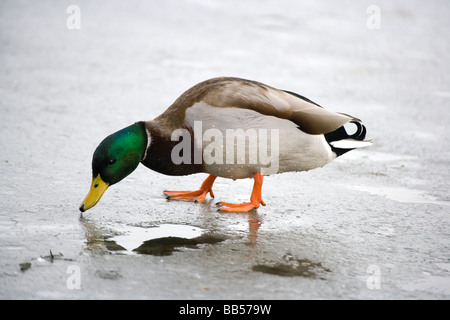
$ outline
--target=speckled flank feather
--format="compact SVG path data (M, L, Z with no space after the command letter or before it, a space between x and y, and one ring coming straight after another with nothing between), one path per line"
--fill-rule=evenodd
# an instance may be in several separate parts
M225 157L229 147L224 143L223 159L220 164L214 163L205 166L205 171L218 176L235 179L252 177L255 172L262 172L266 175L284 172L297 171L305 171L323 166L335 158L336 156L322 135L311 135L299 130L297 125L292 121L262 114L253 110L233 108L215 108L204 102L198 102L186 111L186 125L194 127L194 121L201 121L203 132L213 128L220 131L225 139L227 130L253 130L258 133L260 128L268 136L266 147L269 155L277 151L277 167L262 164L258 156L257 162L252 164L248 162L250 138L246 140L246 163L239 165L235 163L227 163ZM203 150L211 141L202 141L202 136L196 136L196 144L203 145ZM233 150L238 148L236 139L231 141ZM276 136L271 136L271 130L276 130Z

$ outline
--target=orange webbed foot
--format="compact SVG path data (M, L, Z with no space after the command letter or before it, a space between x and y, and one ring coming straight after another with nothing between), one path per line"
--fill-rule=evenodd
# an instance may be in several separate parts
M205 200L208 193L214 198L214 195L212 190L212 186L217 176L209 175L205 181L202 184L199 190L191 191L164 191L163 193L167 196L166 199L171 200L178 200L189 201L200 202Z
M251 202L249 202L238 204L230 203L220 202L218 203L220 206L219 211L236 212L246 212L250 211L259 207L259 205L256 205Z
M205 200L208 193L210 193L213 198L214 198L214 194L213 194L212 190L204 190L198 189L200 190L192 191L166 191L162 192L167 196L166 199L171 200L178 200L191 201L200 202Z
M252 194L249 202L239 204L222 202L216 203L220 206L219 211L236 212L247 212L253 209L258 208L260 204L264 206L266 205L261 196L261 192L263 179L263 175L260 173L255 173L254 176L254 184Z

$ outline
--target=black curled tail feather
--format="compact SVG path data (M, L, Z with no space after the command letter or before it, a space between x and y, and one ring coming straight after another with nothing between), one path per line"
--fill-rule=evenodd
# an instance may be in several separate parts
M351 121L349 122L355 124L357 128L356 132L351 135L349 135L343 126L332 132L323 135L325 138L334 153L335 152L338 157L354 148L347 149L337 148L332 145L332 142L347 139L351 139L361 141L365 139L367 131L364 125L358 121Z
M365 126L361 123L356 121L350 121L350 123L352 123L356 125L357 127L357 131L352 135L348 136L349 139L353 139L361 141L365 139L367 131Z

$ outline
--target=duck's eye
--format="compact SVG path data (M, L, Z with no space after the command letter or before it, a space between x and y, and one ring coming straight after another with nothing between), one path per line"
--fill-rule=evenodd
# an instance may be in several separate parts
M113 165L116 161L116 159L109 159L108 161L108 165Z

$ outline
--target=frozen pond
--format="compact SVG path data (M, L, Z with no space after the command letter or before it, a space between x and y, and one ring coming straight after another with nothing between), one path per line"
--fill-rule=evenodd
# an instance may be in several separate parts
M0 11L0 299L450 299L450 126L450 33L450 5L448 1L375 1L332 1L189 1L78 1L80 30L75 28L69 1L1 1ZM217 212L216 201L247 202L253 181L217 179L214 188L215 198L198 204L165 200L162 190L198 188L206 176L166 177L141 166L121 183L110 188L96 207L80 215L79 207L91 183L91 155L102 138L138 120L150 120L164 111L181 93L198 82L217 76L234 76L256 80L304 95L328 109L347 113L363 119L374 146L349 153L321 169L300 173L288 173L265 178L262 193L267 205L247 214L226 214Z

